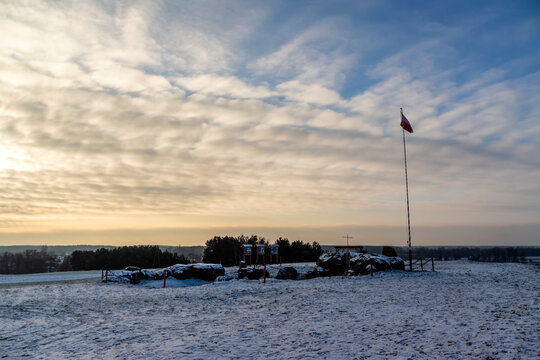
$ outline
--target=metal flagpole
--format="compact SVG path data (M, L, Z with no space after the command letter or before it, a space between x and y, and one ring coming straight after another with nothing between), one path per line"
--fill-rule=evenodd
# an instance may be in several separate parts
M404 161L405 169L406 189L407 209L408 231L408 243L409 265L409 269L412 273L412 247L411 242L410 219L409 199L408 188L408 178L407 169L406 146L404 130L404 128L402 128L402 132L404 149ZM401 114L401 116L403 116L403 112L402 108L400 108Z
M350 258L349 243L349 239L351 239L354 237L349 236L347 232L347 235L344 237L342 237L347 239L346 257L346 260L348 269L350 269Z

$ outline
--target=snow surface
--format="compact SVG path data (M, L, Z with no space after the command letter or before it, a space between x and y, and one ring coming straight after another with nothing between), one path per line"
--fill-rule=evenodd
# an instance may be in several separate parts
M101 270L98 271L78 271L66 272L44 273L31 274L9 275L0 275L0 285L26 284L33 283L41 283L65 281L70 281L92 279L101 279Z
M95 359L127 358L132 359L238 359L242 358L357 359L413 358L418 359L453 358L534 359L540 355L540 283L539 268L532 265L507 263L500 264L457 261L436 263L437 272L411 273L401 271L381 272L371 276L335 277L296 281L267 280L265 285L261 281L235 280L210 283L206 285L176 288L151 288L139 285L84 283L61 283L0 287L0 357L61 359L66 358Z
M193 278L181 280L176 279L172 277L166 278L166 288L170 288L197 286L205 285L211 283L211 282ZM163 288L163 280L143 280L135 286L154 288Z

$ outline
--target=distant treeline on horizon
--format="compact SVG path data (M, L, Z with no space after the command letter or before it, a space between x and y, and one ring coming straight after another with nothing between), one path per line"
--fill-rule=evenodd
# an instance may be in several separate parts
M44 249L48 252L63 256L69 255L75 251L93 251L104 248L107 249L112 249L122 247L125 245L114 246L112 245L86 245L20 245L0 246L0 254L5 252L16 253L22 253L28 250L33 250L40 251ZM182 246L156 245L163 251L180 251L182 254L191 252L202 255L205 245L195 246ZM132 246L155 246L153 245L146 245L129 245Z
M44 249L48 252L63 256L68 255L75 251L94 251L103 248L108 249L112 249L125 246L126 245L113 246L115 245L14 245L0 246L0 255L5 252L14 253L22 253L28 250L33 250L40 251ZM498 245L465 246L446 245L442 246L416 246L412 248L418 251L435 250L446 249L444 250L461 249L468 249L475 250L499 248L506 248L510 247L515 248L521 253L528 253L522 256L540 256L540 246L520 246ZM186 255L190 253L197 254L202 257L203 252L206 246L204 245L187 246L157 245L163 251L177 252ZM384 245L364 245L363 248L369 252L380 252ZM335 246L340 246L344 244L326 245L321 244L323 251L333 251ZM408 248L405 246L393 246L400 254L406 254ZM154 246L152 245L138 244L128 246Z
M58 246L0 246L0 274L16 274L79 270L87 270L105 268L116 269L131 265L142 267L169 266L176 262L222 262L224 266L237 265L241 257L240 244L245 243L270 243L263 238L253 235L249 237L215 237L207 241L207 246L125 246L121 247L86 245ZM478 246L471 247L453 246L440 246L438 247L413 247L413 258L433 258L439 261L465 259L500 262L515 261L523 262L526 257L540 257L540 247ZM322 251L333 252L335 246L304 243L300 241L290 242L286 239L280 239L281 245L280 253L283 257L284 262L315 261ZM405 259L408 257L408 247L394 247L398 255ZM382 253L382 246L364 246L363 251L377 253Z

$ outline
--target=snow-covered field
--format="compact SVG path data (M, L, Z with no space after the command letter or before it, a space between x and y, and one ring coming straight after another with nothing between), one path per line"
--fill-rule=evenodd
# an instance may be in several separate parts
M69 272L44 273L32 274L8 275L0 275L0 286L4 285L25 284L37 283L60 282L92 279L100 280L101 276L101 271L73 271Z
M0 287L0 357L12 358L153 359L303 358L358 359L412 358L417 359L451 358L535 359L540 356L540 269L532 265L473 263L458 261L436 263L437 273L384 272L372 276L320 278L301 281L282 281L271 279L265 283L245 280L209 283L201 286L161 288L92 282L44 284Z

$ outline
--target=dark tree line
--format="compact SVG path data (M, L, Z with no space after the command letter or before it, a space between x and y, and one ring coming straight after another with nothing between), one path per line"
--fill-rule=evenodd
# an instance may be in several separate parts
M255 245L260 244L265 245L265 259L266 263L270 263L270 243L263 237L259 237L256 235L247 236L241 235L237 237L227 236L216 236L206 242L206 247L203 254L203 262L208 263L220 263L224 266L237 266L243 258L242 245L247 244ZM311 262L316 260L323 252L321 247L316 241L311 244L297 240L290 243L288 239L280 237L276 242L279 246L279 254L282 262Z
M0 274L18 274L76 270L111 269L120 269L130 266L137 266L143 268L165 267L179 263L189 263L192 254L199 262L200 258L196 253L200 247L184 248L178 248L181 252L172 247L170 251L163 251L157 246L133 246L116 248L103 248L93 251L74 251L70 256L59 256L44 247L39 250L28 250L16 253L4 252L0 257ZM526 256L540 256L540 247L413 247L413 257L434 258L438 260L470 259L479 261L500 262L518 261L522 262ZM221 263L225 266L237 266L243 258L242 249L242 244L264 244L266 248L266 262L270 263L270 255L269 242L264 238L253 235L248 237L242 235L238 237L227 236L223 237L217 236L207 241L203 256L203 261L211 263ZM279 245L279 255L283 263L300 262L313 262L324 252L317 242L310 244L297 240L290 243L288 239L280 238L275 241ZM407 260L408 256L406 247L396 247L399 256ZM382 247L364 246L365 250L369 252L380 252ZM390 248L383 252L390 256ZM328 246L326 251L333 251L332 247Z
M513 247L509 247L505 248L496 247L491 249L483 249L477 252L476 254L469 256L469 259L487 262L516 262L522 260L520 255L517 249Z
M313 244L305 243L299 240L296 240L291 243L290 244L288 238L280 238L275 241L279 246L279 254L281 258L282 262L288 263L299 262L313 262L317 260L323 252L322 247L316 242L311 243Z
M0 274L22 274L69 270L69 263L65 261L65 258L48 252L44 248L39 251L35 250L27 250L21 253L16 253L4 252L2 256L0 256Z
M167 251L163 251L157 246L126 246L112 249L107 249L103 248L95 251L75 251L71 254L70 261L73 270L119 269L125 268L128 266L136 266L142 268L148 268L165 267L177 264L186 264L190 262L184 255L180 255Z
M436 260L451 260L468 259L489 262L517 262L522 261L525 256L540 256L540 248L532 247L436 247L413 247L413 258L430 258L432 257ZM400 257L408 258L407 247L396 248Z

